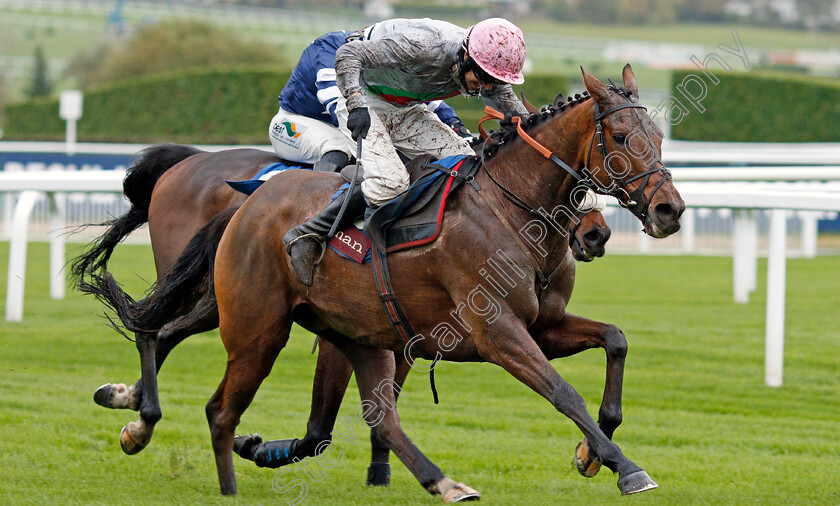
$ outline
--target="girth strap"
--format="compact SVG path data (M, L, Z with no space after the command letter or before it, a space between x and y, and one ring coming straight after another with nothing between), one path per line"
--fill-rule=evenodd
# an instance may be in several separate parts
M414 335L407 318L401 308L394 291L389 270L386 253L374 247L372 250L374 277L379 297L385 308L390 324L407 347ZM430 384L435 404L439 404L439 401L434 379L435 361L432 365L430 372Z

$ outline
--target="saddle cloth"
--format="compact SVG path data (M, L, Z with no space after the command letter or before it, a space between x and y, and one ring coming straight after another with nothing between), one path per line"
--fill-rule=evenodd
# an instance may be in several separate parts
M465 181L470 181L480 166L480 161L477 157L460 155L435 160L429 155L416 158L407 166L412 182L408 190L365 216L364 225L357 218L356 224L339 231L328 243L329 247L342 257L361 263L372 261L371 247L390 253L432 243L440 233L447 197ZM275 174L293 168L309 168L283 164L278 162L262 170L250 181L226 181L229 185L238 191L249 194ZM349 182L356 166L348 166L341 173ZM332 197L333 201L350 186L348 181Z

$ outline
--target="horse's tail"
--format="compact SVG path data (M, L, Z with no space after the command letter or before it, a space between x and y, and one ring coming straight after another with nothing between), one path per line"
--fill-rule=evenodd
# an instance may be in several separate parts
M190 146L171 144L160 144L145 149L140 159L127 170L123 185L124 194L131 204L129 211L121 217L96 225L108 227L106 231L94 241L87 250L73 261L70 271L70 275L76 285L80 284L86 273L104 269L116 245L132 232L148 221L148 213L152 192L161 175L181 161L202 151Z
M193 237L174 265L151 287L145 298L136 302L125 293L109 272L103 269L102 274L90 274L91 282L81 281L78 287L82 292L92 294L116 313L124 328L132 332L154 333L181 314L190 313L179 321L179 327L188 326L185 320L194 321L214 310L216 305L212 282L213 267L218 246L224 231L238 208L234 207L219 213Z

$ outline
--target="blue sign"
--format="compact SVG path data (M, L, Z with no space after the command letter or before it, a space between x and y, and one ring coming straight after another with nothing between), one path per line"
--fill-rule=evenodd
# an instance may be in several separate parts
M85 170L124 170L131 166L140 155L136 154L129 155L107 154L81 154L69 155L61 153L0 152L0 171L51 171L64 170L68 171Z

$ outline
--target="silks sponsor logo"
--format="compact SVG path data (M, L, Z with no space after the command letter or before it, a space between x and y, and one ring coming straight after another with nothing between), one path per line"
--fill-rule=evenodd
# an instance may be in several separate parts
M306 131L306 127L285 118L284 120L273 123L271 131L271 137L281 143L295 148L300 150L301 135Z
M294 137L295 138L300 136L302 133L297 131L295 123L289 121L285 121L281 124L285 127L286 134L290 137Z

